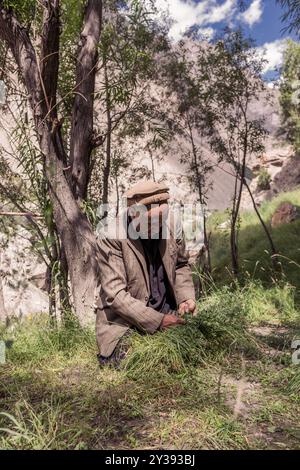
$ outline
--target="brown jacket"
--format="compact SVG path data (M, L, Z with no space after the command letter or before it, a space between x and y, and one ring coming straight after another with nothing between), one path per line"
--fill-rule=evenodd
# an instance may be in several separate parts
M141 240L124 239L120 240L105 238L98 240L100 255L100 280L101 284L99 296L96 303L97 310L96 329L96 338L100 353L107 358L112 354L119 340L132 325L145 332L152 334L159 328L164 314L157 311L147 305L150 293L148 270ZM184 240L174 239L172 233L169 239L161 240L159 247L163 263L175 297L177 305L188 299L195 299L195 293L191 269L186 256Z

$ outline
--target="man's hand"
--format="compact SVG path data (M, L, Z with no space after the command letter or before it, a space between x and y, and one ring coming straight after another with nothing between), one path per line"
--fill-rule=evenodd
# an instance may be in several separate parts
M160 326L160 329L164 329L175 326L182 325L186 323L186 321L181 318L180 318L173 314L165 314L163 318L162 322Z
M189 299L180 304L178 310L180 315L182 316L187 313L192 313L194 317L195 316L197 312L196 311L196 304L194 300L193 299Z

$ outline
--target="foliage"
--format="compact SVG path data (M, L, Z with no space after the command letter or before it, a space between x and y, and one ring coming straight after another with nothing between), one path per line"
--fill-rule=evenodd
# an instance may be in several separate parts
M20 22L26 22L24 23L30 24L35 17L36 12L39 6L37 1L35 0L3 0L3 7L9 9L13 9L17 14L18 18Z
M286 134L288 139L292 144L296 153L300 153L300 81L299 77L300 67L300 44L289 39L287 48L284 55L284 60L282 68L282 77L280 85L280 100L282 112L282 124L283 130Z
M279 281L281 277L293 286L297 287L296 295L299 290L299 273L300 265L299 234L300 222L297 220L290 224L285 224L272 228L272 236L278 248L279 254L277 258L281 266L281 273L274 273L267 241L264 236L263 230L257 223L255 214L251 211L246 211L241 213L241 221L239 235L239 246L241 262L241 279L246 279L250 278L261 279L267 286L271 281L274 285ZM229 270L230 266L229 239L228 231L219 227L224 221L228 220L228 212L215 212L210 218L208 222L210 230L212 230L212 237L211 241L213 274L216 280L225 283L229 282L232 278ZM271 230L270 224L272 216L277 208L282 202L287 201L297 206L300 205L300 190L295 190L290 192L280 194L270 202L264 202L260 207L261 215Z
M164 28L153 21L153 15L155 11L151 2L144 4L138 1L124 3L127 5L120 8L118 2L107 2L105 6L103 26L99 48L99 63L98 84L95 96L98 106L103 112L96 112L95 127L96 131L103 140L103 144L93 156L93 164L89 194L107 204L111 185L115 186L117 181L119 186L118 190L122 189L125 179L124 174L130 165L132 155L127 156L126 148L127 138L132 137L136 138L147 135L149 141L145 146L146 152L151 147L156 148L166 139L164 123L157 124L160 114L158 103L154 104L150 92L150 80L155 80L160 63L156 59L159 53L167 49L168 45ZM94 176L102 173L102 184L99 192L99 183ZM122 158L118 155L122 150Z
M300 8L299 1L297 0L277 0L278 3L280 3L284 10L284 12L282 16L282 21L288 25L284 28L284 29L289 32L295 32L299 37L300 29Z
M266 190L270 189L271 176L268 172L267 169L264 168L259 172L257 184L257 188L262 191L262 190Z
M239 217L243 187L247 185L246 178L246 166L250 156L258 156L264 148L264 139L267 132L265 128L263 119L256 119L251 116L250 105L260 99L262 92L265 92L265 86L262 80L263 61L257 55L253 43L250 39L245 38L241 30L234 31L226 30L223 39L216 42L212 49L198 54L198 61L199 73L203 87L203 98L205 102L205 125L209 130L209 144L218 165L222 162L227 162L230 166L229 170L225 170L233 177L232 205L230 211L230 242L232 269L233 276L237 277L239 273L238 235ZM258 215L258 210L255 206Z

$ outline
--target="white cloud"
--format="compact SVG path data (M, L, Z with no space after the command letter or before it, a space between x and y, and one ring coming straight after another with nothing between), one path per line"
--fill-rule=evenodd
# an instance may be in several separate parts
M284 52L287 46L287 39L279 39L269 43L266 43L260 47L256 48L259 57L266 59L266 63L263 71L265 73L272 71L276 71L275 70L282 65Z
M213 38L215 34L215 30L211 27L206 27L204 28L200 28L198 29L198 33L205 38L205 39L210 40Z
M259 22L262 16L263 12L262 0L253 0L251 4L247 10L241 14L239 16L240 19L251 27L256 23Z
M230 21L237 9L238 0L223 0L223 4L219 4L216 0L203 0L199 2L192 0L156 0L156 5L160 11L166 12L167 11L174 22L170 30L170 37L176 41L180 39L186 31L186 30L195 25L203 27L202 29L208 29L204 27L223 21ZM212 28L210 27L210 33L212 33Z
M221 21L230 19L235 11L237 5L237 1L235 0L226 0L223 4L219 5L215 5L215 2L208 2L208 3L212 4L207 6L209 10L206 16L205 21L207 21L207 23L216 23Z

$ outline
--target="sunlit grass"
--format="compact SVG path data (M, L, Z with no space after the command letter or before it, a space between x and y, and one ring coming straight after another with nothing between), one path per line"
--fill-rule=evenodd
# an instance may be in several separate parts
M12 323L1 336L13 342L7 353L7 363L0 368L0 449L134 449L143 448L236 449L259 448L265 445L256 438L252 427L276 426L273 423L289 421L296 427L296 415L300 410L300 403L295 401L299 384L298 374L285 351L278 351L274 357L268 354L268 344L251 331L253 326L267 325L276 327L284 325L294 331L299 323L299 315L294 300L295 289L286 284L265 288L261 282L251 280L243 286L219 287L212 285L207 295L198 302L198 314L197 318L187 317L187 325L152 335L133 334L128 340L130 344L129 355L120 370L98 366L94 328L52 328L45 317L34 317L30 320ZM259 383L259 392L254 396L259 405L249 404L248 417L235 417L231 404L236 400L236 389L228 385L228 381L238 382L245 372L240 368L243 361L247 363L247 380ZM279 405L263 409L268 400ZM294 412L287 415L287 406L293 407Z

